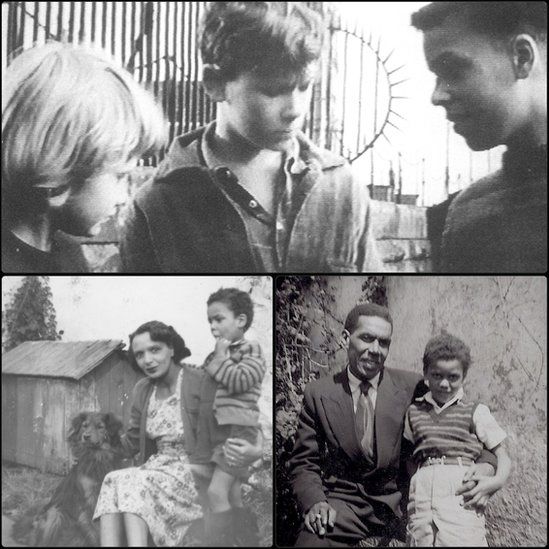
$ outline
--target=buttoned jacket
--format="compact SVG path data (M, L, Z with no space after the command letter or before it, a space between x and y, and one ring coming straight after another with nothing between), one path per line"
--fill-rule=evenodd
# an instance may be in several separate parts
M239 202L253 214L257 204L244 188L237 184L236 177L226 168L209 169L206 165L200 149L204 128L176 138L156 177L139 190L126 218L121 247L123 270L127 272L240 272L253 273L262 270L255 264L244 220L223 192L223 186L232 187L233 194L240 195ZM315 146L301 133L298 138L303 167L303 178L307 178L308 193L297 211L281 272L356 272L381 270L371 231L369 199L365 186L357 184L345 159Z
M307 512L316 502L325 501L329 495L356 502L362 499L364 505L390 510L394 516L400 516L399 504L402 494L399 484L402 472L401 453L401 444L405 413L412 400L417 386L417 396L426 388L418 384L421 378L418 374L402 370L385 368L378 386L374 418L374 455L375 465L369 465L363 454L356 436L352 396L346 371L312 382L305 388L303 406L298 426L296 443L290 463L293 489L302 511Z

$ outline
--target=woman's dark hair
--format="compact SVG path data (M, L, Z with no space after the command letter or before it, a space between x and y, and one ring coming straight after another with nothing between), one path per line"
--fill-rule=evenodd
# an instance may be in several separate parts
M470 349L462 340L448 333L443 333L430 339L426 345L423 358L424 374L427 373L429 366L433 365L440 360L457 360L462 364L464 378L467 372L471 363Z
M254 316L253 303L251 297L247 292L234 288L222 288L210 295L207 302L208 306L215 302L219 302L223 303L232 311L235 316L242 314L246 315L246 323L244 327L244 332L251 326Z
M172 326L169 326L159 321L149 321L138 327L129 337L129 356L133 366L138 367L133 353L132 346L132 342L135 336L144 333L149 333L151 341L159 341L164 343L174 350L174 362L178 363L185 358L191 355L191 351L187 348L183 339L175 330Z

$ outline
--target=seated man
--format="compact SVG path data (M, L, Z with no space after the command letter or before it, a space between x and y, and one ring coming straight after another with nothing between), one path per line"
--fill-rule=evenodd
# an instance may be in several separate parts
M347 344L348 364L346 369L332 376L313 381L305 389L303 406L298 427L296 443L291 461L293 488L304 518L296 546L308 547L353 545L364 538L380 536L386 540L392 538L405 539L404 513L409 481L404 464L411 450L410 445L401 446L406 411L414 396L418 396L427 390L419 374L402 370L383 368L392 337L392 320L387 308L373 304L361 304L351 310L345 322L344 338ZM491 462L470 465L467 477L477 468L485 474L493 474L496 461L494 454L484 451L479 461ZM475 483L466 483L459 492L468 500ZM471 504L477 502L474 495Z

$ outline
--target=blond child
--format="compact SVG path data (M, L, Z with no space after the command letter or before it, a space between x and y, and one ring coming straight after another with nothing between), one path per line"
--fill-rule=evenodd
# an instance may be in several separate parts
M124 199L116 184L136 163L139 158L160 149L164 142L165 126L163 116L150 95L135 82L130 74L118 66L101 51L68 44L53 42L25 51L12 61L3 76L2 100L2 272L83 272L90 271L79 244L72 236L88 236L98 233L100 223L114 211L116 204Z

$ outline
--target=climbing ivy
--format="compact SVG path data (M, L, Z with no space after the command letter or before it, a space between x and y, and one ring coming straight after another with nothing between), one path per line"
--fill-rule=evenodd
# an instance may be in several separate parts
M276 497L277 545L292 546L302 520L292 491L288 464L295 441L295 435L305 387L307 383L319 377L321 371L330 372L334 356L341 347L341 332L343 328L341 321L335 317L335 288L330 285L328 278L320 276L285 276L276 279L276 308L275 312L276 340L275 416L276 420L275 446L276 456ZM387 300L383 277L379 276L364 277L362 292L356 301L368 301L386 305ZM310 338L312 328L316 325L323 337L315 349Z

